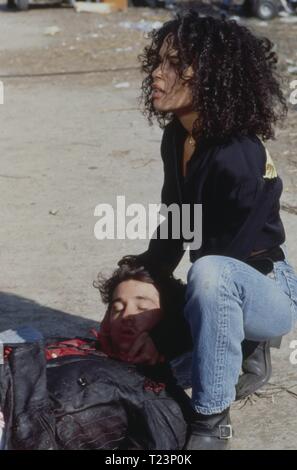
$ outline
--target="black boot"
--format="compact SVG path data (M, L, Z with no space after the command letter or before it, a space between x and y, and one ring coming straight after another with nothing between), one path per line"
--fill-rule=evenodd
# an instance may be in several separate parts
M242 368L243 373L240 377L236 389L236 400L242 399L255 392L260 388L267 383L270 378L272 370L271 365L270 346L269 341L265 342L256 342L244 340L242 346L243 357Z
M232 428L230 419L229 408L218 414L208 415L203 415L199 413L195 413L195 418L191 423L189 437L185 446L185 450L227 450L229 446L230 440L232 437Z

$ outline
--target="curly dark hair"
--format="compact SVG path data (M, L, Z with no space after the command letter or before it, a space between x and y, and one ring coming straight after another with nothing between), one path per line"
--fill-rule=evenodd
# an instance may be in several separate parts
M179 60L176 66L177 76L184 80L183 73L190 64L194 70L194 77L188 79L193 98L193 110L198 113L200 119L195 121L193 128L193 136L197 142L202 137L209 139L224 139L233 135L257 135L265 140L275 137L273 127L279 120L283 120L287 113L286 99L281 89L281 78L277 71L278 56L273 49L273 44L267 37L258 37L246 27L225 17L202 16L192 8L178 11L174 18L164 23L160 29L153 29L148 35L150 43L138 57L141 64L141 71L146 75L142 83L139 101L144 104L144 114L148 119L150 126L154 116L162 129L174 118L174 113L155 111L151 97L153 80L152 73L159 64L159 51L166 36L172 34L172 46L177 51Z
M93 282L93 286L99 290L103 303L108 304L108 309L111 304L114 292L117 286L122 282L132 280L153 284L158 291L160 296L160 303L161 309L165 312L175 311L177 310L182 311L185 291L185 286L182 281L171 276L153 276L144 266L140 266L136 264L127 263L122 265L114 271L110 277L106 277L99 273L96 281Z

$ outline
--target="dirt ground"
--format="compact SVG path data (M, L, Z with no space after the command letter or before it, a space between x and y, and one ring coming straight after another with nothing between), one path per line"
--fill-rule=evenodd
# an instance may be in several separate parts
M160 160L160 141L162 132L156 125L149 127L139 108L137 100L141 79L138 69L137 56L146 42L144 31L136 28L171 18L171 13L163 9L131 8L124 12L105 15L77 13L69 7L35 7L24 13L9 12L0 0L0 78L4 85L4 104L0 105L1 147L0 185L1 189L0 259L0 330L26 324L34 325L48 335L85 335L103 317L104 309L92 284L99 270L109 274L122 255L141 252L148 246L145 240L97 241L93 233L95 223L94 210L97 204L105 202L115 205L117 195L126 195L126 202L159 203L162 180L162 166ZM273 350L273 375L269 384L260 394L233 406L232 415L235 432L232 449L297 449L297 366L290 363L290 341L297 339L297 330L284 339L280 350ZM297 171L296 147L297 143L296 106L290 105L289 115L284 126L277 130L277 139L267 145L283 179L282 214L287 234L287 247L291 262L297 270L296 232L297 226L296 175ZM291 81L297 78L287 68L297 66L297 22L288 23L278 18L268 23L250 19L241 20L258 33L267 35L275 42L280 58L280 69L284 76L284 88L289 99ZM185 258L175 273L184 279L190 262ZM53 25L60 30L54 35L45 34Z

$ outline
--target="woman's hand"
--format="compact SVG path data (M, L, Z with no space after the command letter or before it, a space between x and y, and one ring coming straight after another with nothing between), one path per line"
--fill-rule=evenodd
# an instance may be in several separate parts
M120 259L117 264L118 264L118 266L126 265L133 266L140 266L141 264L140 258L139 255L126 255Z
M128 362L130 362L134 364L138 364L155 365L155 364L165 362L164 356L159 353L155 345L148 332L142 332L136 339L126 357Z
M102 351L103 352L109 356L113 356L113 349L111 337L110 324L110 312L107 310L103 319L101 323L100 322L100 327L98 335L98 338L100 343L100 347Z
M154 309L143 312L124 320L124 323L132 322L131 331L127 336L127 330L124 338L119 335L117 338L117 348L113 342L114 326L112 335L111 320L111 313L107 311L100 325L100 329L98 335L98 339L100 343L101 350L110 357L116 359L131 363L153 365L165 361L165 358L158 351L153 341L148 332L159 322L162 316L161 309Z

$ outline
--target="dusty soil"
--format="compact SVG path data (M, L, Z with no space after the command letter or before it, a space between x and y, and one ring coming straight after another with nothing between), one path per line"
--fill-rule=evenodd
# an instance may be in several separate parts
M2 138L0 179L1 195L0 255L1 259L0 286L0 330L23 324L32 324L47 334L70 335L84 335L98 322L105 311L92 284L99 270L108 274L122 255L144 251L148 242L144 240L120 240L99 242L94 236L94 207L101 202L116 203L116 195L125 195L128 202L159 202L162 179L160 156L161 130L155 125L150 128L140 111L137 100L141 78L138 69L137 56L146 42L144 31L126 27L119 23L146 21L166 21L172 14L162 9L130 8L125 12L104 15L76 13L69 7L35 7L24 13L8 12L2 2L0 13L0 73L4 86L4 104L0 106ZM296 425L297 421L297 366L289 363L290 341L297 338L296 330L283 340L281 349L273 351L273 376L264 393L248 401L235 404L232 415L236 433L233 443L233 449L292 449L297 447ZM283 127L277 130L277 140L267 144L284 182L282 217L286 228L288 252L293 265L297 268L296 234L297 224L296 180L297 164L296 149L297 143L296 106L290 105L289 115ZM288 72L288 67L297 65L296 37L297 23L286 23L279 18L267 23L252 19L242 20L255 31L268 36L276 43L280 59L280 70L284 76L284 88L288 98L291 91L288 84L297 77ZM184 278L189 265L185 258L175 273ZM46 35L45 30L56 25L60 31L53 36ZM128 82L128 88L115 88L120 82Z

